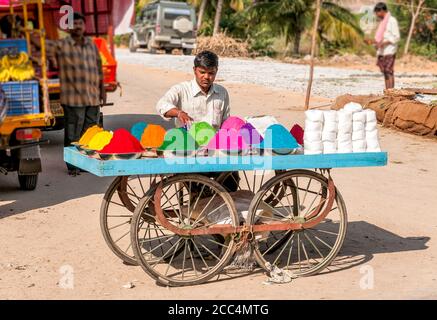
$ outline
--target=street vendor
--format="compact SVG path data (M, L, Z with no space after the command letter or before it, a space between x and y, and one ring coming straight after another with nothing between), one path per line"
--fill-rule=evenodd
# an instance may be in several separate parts
M103 80L102 62L98 49L91 38L85 36L85 17L79 13L74 13L74 22L73 29L69 30L70 35L64 39L56 41L47 41L47 51L49 56L56 56L60 74L61 102L65 115L65 133L64 146L70 146L72 142L78 141L88 128L93 126L99 123L100 109L100 105L106 104L106 93ZM67 163L68 173L73 176L80 174L80 170Z
M381 2L375 5L374 10L375 14L380 21L375 37L374 41L377 51L377 64L384 76L386 89L394 88L395 84L394 73L394 68L397 50L400 39L400 33L397 19L391 15L385 3Z
M212 125L214 128L219 129L224 121L230 116L229 99L229 95L226 89L222 86L214 83L218 70L218 57L215 53L208 51L203 51L196 56L194 60L194 73L195 79L178 84L172 87L159 101L156 108L159 114L166 120L174 119L177 127L189 126L193 122L206 122Z
M195 78L190 81L183 82L172 87L159 101L156 107L159 114L166 120L174 119L177 127L184 127L189 128L193 122L206 122L213 126L215 129L219 129L224 121L230 116L230 101L228 91L222 86L214 83L218 70L219 59L217 55L210 51L203 51L195 56L193 69ZM234 172L223 182L223 186L231 192L237 191L240 179L238 172ZM221 173L206 174L208 177L217 178Z

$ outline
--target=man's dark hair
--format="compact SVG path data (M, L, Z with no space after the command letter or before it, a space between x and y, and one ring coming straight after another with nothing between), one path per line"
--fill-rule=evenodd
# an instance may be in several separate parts
M216 54L210 51L203 51L196 55L194 62L194 66L196 67L211 68L218 67L219 58Z
M382 2L380 2L376 4L374 10L376 12L382 11L386 11L387 13L388 9L386 3Z
M73 20L83 20L81 21L86 22L85 16L82 13L76 12L73 15Z

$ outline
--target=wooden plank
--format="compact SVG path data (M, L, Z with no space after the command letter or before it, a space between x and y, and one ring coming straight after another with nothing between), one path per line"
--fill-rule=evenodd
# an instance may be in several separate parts
M269 170L309 169L324 168L337 168L370 167L383 166L387 165L387 153L366 153L344 154L310 155L266 156L248 156L240 157L236 156L222 157L188 157L127 160L117 160L103 161L88 157L80 153L74 148L65 148L64 155L64 160L69 163L100 177L111 176L126 176L130 175L192 173L244 171Z

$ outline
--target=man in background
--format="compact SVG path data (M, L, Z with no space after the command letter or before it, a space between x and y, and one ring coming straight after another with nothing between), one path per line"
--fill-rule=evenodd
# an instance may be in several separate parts
M59 73L61 92L61 104L64 110L65 118L65 133L64 146L70 146L72 142L79 141L84 132L90 127L99 124L100 106L106 103L106 93L103 80L102 62L98 49L91 38L85 36L85 17L79 13L74 13L74 27L69 31L70 35L67 38L52 42L47 40L47 50L48 54L56 57ZM73 166L67 163L69 175L75 175L80 174L80 170Z
M386 3L380 2L375 6L374 10L375 14L380 21L375 37L374 43L377 49L377 64L384 76L386 89L394 88L395 84L394 75L394 67L400 34L398 23L395 17L394 18L388 10Z

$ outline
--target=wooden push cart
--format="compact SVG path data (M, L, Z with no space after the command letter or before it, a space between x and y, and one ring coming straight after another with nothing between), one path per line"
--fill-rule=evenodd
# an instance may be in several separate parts
M244 246L262 268L275 265L288 271L295 276L307 276L316 274L332 263L339 251L345 238L347 226L347 215L345 203L330 174L332 168L342 168L385 166L387 162L387 153L364 153L354 154L220 157L123 160L102 161L82 155L74 148L65 148L65 161L100 177L116 177L104 196L101 208L101 226L104 237L111 250L126 263L140 265L146 272L160 283L169 286L179 286L199 284L218 276ZM232 179L236 188L232 190L227 189Z

